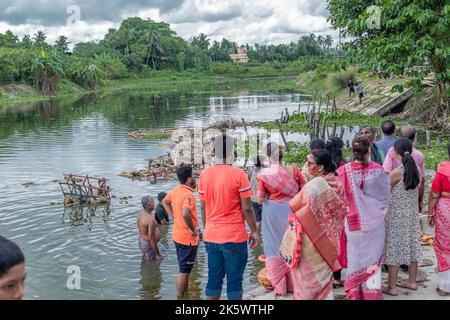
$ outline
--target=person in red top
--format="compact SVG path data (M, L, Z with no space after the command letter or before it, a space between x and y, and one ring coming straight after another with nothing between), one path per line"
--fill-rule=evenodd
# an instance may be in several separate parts
M433 181L429 197L428 215L430 226L435 226L435 238L434 247L438 265L438 293L442 296L450 296L450 161L444 161L440 165ZM450 144L447 145L449 160L450 158Z
M206 288L206 295L210 301L220 299L224 277L227 276L227 295L229 300L241 300L243 292L242 285L243 275L248 258L247 240L250 244L250 248L254 248L257 244L259 238L257 229L256 218L251 201L252 191L248 178L243 170L231 166L234 159L234 138L228 135L224 134L215 137L214 146L215 164L203 170L200 176L198 189L203 222L205 228L204 235L204 240L208 258L208 282ZM250 239L245 227L245 220L251 229Z
M171 215L174 222L172 230L172 238L175 243L179 268L179 272L176 283L178 299L183 299L188 289L188 280L197 256L198 246L198 242L201 235L198 222L196 202L193 190L196 186L196 182L193 173L192 167L188 165L181 165L176 171L180 184L171 191L164 199L162 203L167 212Z

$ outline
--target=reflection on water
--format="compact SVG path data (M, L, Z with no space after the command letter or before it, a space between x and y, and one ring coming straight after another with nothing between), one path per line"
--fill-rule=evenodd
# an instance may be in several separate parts
M254 92L244 90L217 95L206 92L193 92L181 90L155 94L138 91L101 96L89 95L82 98L0 108L0 234L17 242L25 252L28 272L26 299L176 299L175 281L178 270L174 244L171 239L171 226L161 227L160 251L165 258L161 263L143 263L138 244L136 217L141 208L140 198L148 193L155 197L161 191L169 192L175 185L176 181L154 184L142 181L133 181L116 175L124 170L132 170L146 167L148 158L153 158L169 150L166 143L128 139L125 133L141 128L178 127L190 126L199 121L205 124L229 118L252 120L269 120L279 117L281 110L287 108L292 114L303 100L303 96L292 92ZM66 208L59 204L51 205L62 201L62 195L55 180L68 172L104 176L110 180L114 198L109 206ZM204 245L200 244L197 263L190 278L189 298L194 299L205 298L204 291L207 278L207 260ZM261 246L249 252L249 260L244 277L244 290L257 284L257 273L262 268L256 257L263 252ZM81 290L66 289L67 267L77 265L81 271ZM308 141L308 134L287 134L288 140ZM129 201L119 201L120 197L130 197ZM33 182L28 188L21 184Z

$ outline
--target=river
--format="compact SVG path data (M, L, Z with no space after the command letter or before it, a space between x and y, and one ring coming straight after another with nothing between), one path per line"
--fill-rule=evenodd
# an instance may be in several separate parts
M159 191L168 191L175 185L174 181L156 184L119 177L121 171L146 167L146 159L155 157L169 150L167 143L126 138L126 133L132 130L148 128L190 126L199 121L208 124L222 119L270 120L277 118L283 109L296 110L302 96L296 92L284 90L253 91L237 88L219 92L176 90L151 94L142 90L126 91L105 95L90 96L0 108L0 234L17 242L26 255L26 266L28 277L26 283L26 299L175 299L175 281L178 270L174 245L171 239L171 227L162 228L161 253L165 258L162 263L141 263L141 254L137 242L136 217L140 209L140 198L147 193L156 196ZM66 209L62 204L62 195L56 180L68 172L104 176L109 179L115 197L108 207ZM207 278L207 261L204 246L200 244L198 262L191 275L189 295L191 299L203 299ZM249 252L249 261L244 278L245 290L257 284L257 272L262 268L256 257L263 251L259 247ZM73 265L81 271L80 289L71 289L67 284ZM120 198L129 196L133 197L125 201Z

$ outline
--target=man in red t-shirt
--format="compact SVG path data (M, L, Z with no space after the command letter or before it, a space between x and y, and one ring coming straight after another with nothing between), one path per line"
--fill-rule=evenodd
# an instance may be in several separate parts
M208 281L206 289L206 295L209 300L218 300L221 295L224 276L227 275L227 295L229 300L241 300L243 292L242 287L243 274L247 263L248 257L247 240L253 249L259 240L255 215L251 201L252 191L248 178L243 170L232 167L234 156L234 140L231 136L223 134L216 137L214 143L215 165L207 168L200 175L198 189L203 223L205 228L204 235L205 246L208 256ZM246 221L251 231L249 238L245 226Z

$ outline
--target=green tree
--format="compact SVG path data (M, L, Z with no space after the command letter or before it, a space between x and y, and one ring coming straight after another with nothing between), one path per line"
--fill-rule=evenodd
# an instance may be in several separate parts
M146 64L149 65L150 58L152 61L152 68L156 70L156 60L159 54L163 53L164 51L161 45L161 33L156 30L149 30L146 37L148 50L148 56L147 54Z
M33 41L34 39L34 45L39 46L45 46L47 37L45 33L43 31L39 30L34 34Z
M25 47L31 47L32 45L32 41L30 35L24 35L21 41L21 45Z
M329 20L333 28L340 29L343 35L349 37L350 41L344 47L349 58L353 61L362 64L382 76L386 77L405 74L414 77L413 85L420 86L421 81L426 75L433 73L436 79L440 97L440 110L447 108L444 96L449 97L450 67L450 3L445 0L381 0L377 1L361 0L328 0ZM375 3L381 12L379 28L371 23L375 12L367 9ZM427 68L425 72L419 72L418 66Z
M134 29L130 26L126 25L120 29L120 38L123 42L125 44L125 48L126 48L125 54L128 55L130 54L130 48L129 50L130 44L130 40L131 42L134 38Z
M70 68L68 63L64 56L54 50L48 52L43 49L41 49L39 53L33 58L31 65L31 70L34 76L34 83L36 87L40 90L46 95L54 95L57 91L60 79L62 77L65 75L65 70Z
M69 49L68 45L69 47L70 42L68 42L68 38L66 36L62 35L56 40L55 45L56 49L61 52L64 53L66 53Z
M0 46L5 47L14 47L18 45L19 41L18 37L15 35L9 30L2 34L0 32Z
M206 50L209 48L210 42L206 35L203 33L201 33L197 36L192 37L191 41L191 45L198 48Z

